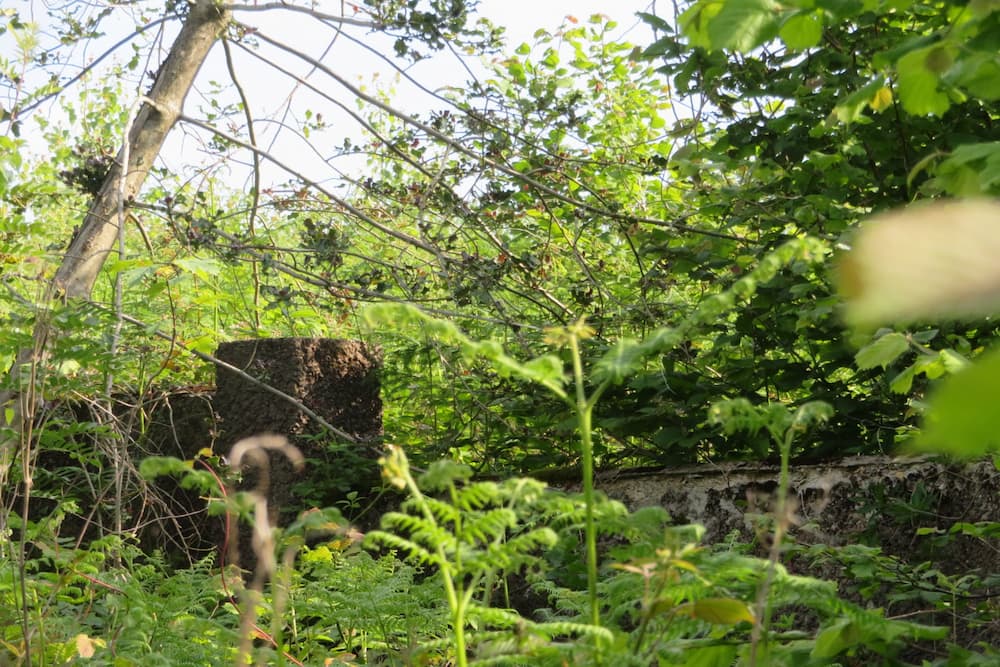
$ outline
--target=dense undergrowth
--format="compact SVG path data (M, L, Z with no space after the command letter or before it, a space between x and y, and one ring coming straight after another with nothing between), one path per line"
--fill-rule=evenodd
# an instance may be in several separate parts
M123 204L121 243L86 302L61 300L50 283L79 215L102 186L133 109L122 82L144 77L138 56L88 80L52 119L27 113L56 90L30 77L59 60L15 9L0 11L13 46L0 65L17 103L0 107L1 358L10 364L0 450L0 665L291 665L988 665L1000 662L996 571L953 572L946 563L899 559L872 545L797 544L787 476L797 462L914 449L967 459L995 453L999 355L991 350L998 302L996 207L978 199L997 194L1000 14L991 3L688 2L675 17L643 15L658 33L652 46L621 42L607 17L576 18L489 62L489 76L435 97L433 113L403 114L290 46L283 47L359 103L360 139L338 137L325 163L361 154L364 166L316 179L292 170L285 183L236 189L211 168L195 179L160 164L140 197ZM174 458L147 449L151 417L141 399L166 387L202 388L213 381L212 352L222 340L281 336L352 337L382 348L385 425L381 487L342 490L368 461L328 433L332 461L314 465L300 513L277 527L222 450ZM705 544L700 526L678 525L657 507L632 512L594 487L597 469L734 460L772 461L782 468L774 504L758 533ZM232 52L267 54L269 31L241 16L225 35L230 88L214 84L186 127L213 131L203 148L223 165L251 162L260 178L252 114ZM466 20L466 3L415 5L384 1L365 4L401 59L447 44L494 54L496 29ZM921 530L940 546L964 536L995 552L1000 533L995 522ZM53 8L64 46L95 40L111 6L91 22ZM312 109L287 126L310 146L327 143L331 127ZM861 233L863 218L922 199L973 198L877 218ZM241 572L223 547L244 533L256 567ZM271 436L248 440L241 456L257 445L300 463L295 446ZM579 494L552 489L538 480L563 470L582 481ZM28 129L45 144L45 159L31 158ZM168 2L161 16L184 20L184 6ZM298 81L332 104L326 86ZM924 512L917 499L899 512Z

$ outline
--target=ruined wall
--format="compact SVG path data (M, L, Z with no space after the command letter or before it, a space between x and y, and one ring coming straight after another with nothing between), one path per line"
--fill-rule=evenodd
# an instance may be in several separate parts
M283 521L312 506L332 506L351 490L366 491L380 479L376 461L382 430L380 384L381 354L356 340L282 338L222 343L215 356L253 378L294 398L335 428L347 434L347 439L335 436L291 402L232 371L216 367L216 388L182 389L144 398L138 404L149 418L144 433L134 435L137 457L154 454L191 460L204 448L226 457L235 443L249 436L272 433L287 437L309 461L300 473L281 455L269 455L267 498L273 521ZM163 500L142 534L143 542L190 561L217 551L225 536L221 520L206 516L202 496L182 489L173 478L165 477L154 481L155 491ZM257 487L261 472L249 465L242 472L241 488ZM252 557L246 544L239 548L242 565L252 566ZM240 542L247 542L247 530L241 530Z
M240 439L263 433L274 433L287 437L310 461L303 473L296 473L288 460L281 455L271 456L271 482L268 492L269 506L286 508L293 514L303 509L302 504L332 504L347 491L372 483L379 478L375 461L382 429L382 410L379 375L381 364L380 351L371 349L356 340L297 338L280 338L223 343L216 352L217 357L263 383L293 397L333 426L351 436L356 442L344 442L327 433L322 426L291 403L225 368L217 368L213 405L220 422L216 451L227 452ZM249 486L254 484L253 471L247 471Z
M288 338L225 343L216 355L255 378L301 400L303 404L359 441L354 443L318 436L323 429L295 406L228 370L218 369L216 391L166 399L154 413L151 430L162 443L160 453L188 458L205 445L224 455L240 439L263 432L287 436L312 461L300 475L282 458L274 459L269 502L293 513L312 505L325 506L350 489L378 483L376 459L382 428L379 389L380 353L357 341ZM791 488L798 521L792 532L798 542L835 545L862 543L881 545L885 552L911 560L935 560L951 571L1000 572L1000 541L961 536L948 541L945 553L934 535L916 535L918 527L946 530L958 522L1000 521L1000 475L990 461L958 466L927 458L853 457L821 464L792 466ZM677 523L696 522L706 526L708 541L718 540L735 531L751 541L770 507L778 482L778 466L757 463L687 465L669 469L611 471L598 474L597 489L635 509L652 504L665 507ZM254 484L253 471L247 471L247 484Z
M851 457L821 464L792 466L790 488L798 522L791 534L803 544L820 543L835 546L861 542L881 545L885 552L910 560L936 560L951 572L971 571L1000 572L1000 540L987 541L970 537L958 537L942 547L933 535L917 536L918 527L946 530L958 522L1000 521L1000 473L990 460L964 465L926 458L868 457ZM699 523L706 527L706 540L717 541L736 530L747 539L755 539L761 516L770 511L779 476L778 466L754 463L699 464L660 470L614 471L598 474L596 488L632 509L654 505L665 507L677 523Z

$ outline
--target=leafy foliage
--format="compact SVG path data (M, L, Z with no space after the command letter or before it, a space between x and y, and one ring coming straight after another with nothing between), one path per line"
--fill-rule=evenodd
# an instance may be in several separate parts
M100 37L117 4L83 15L71 4L50 8L60 44L42 45L46 35L14 8L0 9L0 36L16 47L1 56L0 139L0 359L21 362L3 388L43 398L23 433L4 427L0 449L0 661L215 664L246 659L252 635L254 660L279 664L613 664L617 665L906 664L917 645L929 664L987 664L996 651L944 644L958 637L874 606L874 586L889 586L893 604L918 602L952 625L988 623L995 610L990 577L946 574L931 564L906 564L865 549L809 549L808 554L849 567L865 607L841 598L833 584L789 573L787 482L792 461L915 446L970 458L997 449L986 397L997 394L993 321L975 320L996 304L995 207L979 201L881 215L869 227L887 234L875 243L854 232L862 218L922 198L997 194L998 13L991 3L862 3L693 0L672 17L643 15L658 37L647 49L617 39L607 17L575 18L492 60L488 76L436 92L432 109L411 115L391 108L388 93L356 87L322 58L277 42L254 12L294 11L357 41L350 28L387 34L394 55L409 61L452 48L494 55L500 28L471 20L474 2L368 0L339 21L299 4L248 8L224 34L231 88L214 81L184 123L219 165L254 164L253 187L232 188L221 172L201 171L196 179L166 163L128 208L125 237L88 303L61 303L49 284L75 226L118 152L132 104L125 85L142 78L145 30L185 16L186 3L128 4L138 18L131 54L105 76L59 77L67 50ZM385 481L409 496L358 549L335 508L315 510L275 533L280 564L268 589L245 597L237 574L206 559L185 568L136 539L160 505L151 477L179 474L181 488L232 511L248 509L226 493L218 452L182 460L143 453L148 414L117 393L143 397L160 385L202 385L212 374L184 352L206 355L225 339L260 336L358 336L385 347L386 434ZM597 466L779 458L783 473L766 557L750 556L750 546L705 545L698 526L676 526L655 507L630 512L594 487ZM322 103L351 109L363 132L328 144L330 126L318 107L276 122L323 152L323 162L363 159L331 184L259 148L261 122L241 86L233 52L273 64L295 58L314 73L295 82ZM525 472L581 479L580 496L552 491ZM50 119L32 111L76 81L85 81ZM336 443L321 474L348 476L347 444ZM287 183L261 183L261 160L286 168ZM24 133L31 126L46 144L44 159L33 159ZM996 525L965 525L954 532L993 540ZM966 319L923 326L943 314ZM306 484L307 502L326 496ZM851 249L835 271L829 259Z

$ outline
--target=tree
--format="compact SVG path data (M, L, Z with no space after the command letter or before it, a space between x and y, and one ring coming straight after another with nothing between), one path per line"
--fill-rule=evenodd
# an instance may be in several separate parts
M100 270L118 240L122 250L126 207L138 194L167 134L180 116L185 97L204 59L228 20L228 14L208 0L192 5L182 29L133 121L129 126L124 143L105 175L85 217L45 293L45 300L76 300L89 298ZM37 404L42 398L35 383L37 366L45 363L49 353L50 337L55 335L51 321L41 316L34 327L32 346L17 351L10 373L13 388L0 393L0 404L4 410L2 424L9 429L0 443L0 481L6 482L9 470L20 450L28 470L31 427L24 422L35 419ZM30 473L23 478L26 488L30 488ZM8 112L12 119L18 114L16 109Z
M597 343L606 347L618 334L644 330L671 308L650 296L658 287L631 237L644 227L691 239L728 237L708 223L697 227L686 224L687 214L655 171L671 149L661 133L660 82L634 60L635 48L607 40L613 26L597 18L539 38L537 61L527 44L513 57L498 63L495 80L472 84L471 95L436 98L441 108L421 117L403 113L346 80L326 62L251 25L233 25L226 53L231 66L238 52L287 74L289 56L372 109L356 116L371 138L364 147L348 141L341 153L370 153L370 175L339 191L317 182L300 165L258 145L254 115L233 66L234 94L217 96L203 117L181 116L185 126L211 133L210 147L224 160L250 160L256 173L269 161L292 176L286 189L262 189L257 175L248 199L228 194L214 182L208 189L183 185L152 188L132 204L132 212L155 220L186 246L163 251L162 265L176 266L178 252L202 256L192 274L206 271L206 252L228 267L249 266L249 276L234 268L232 274L252 283L254 312L239 315L256 333L269 313L312 312L310 321L322 329L320 311L332 307L348 319L359 301L412 300L477 326L500 327L525 350L538 346L544 326L575 321L585 313L602 334ZM348 20L298 8L269 5L226 8L247 16L282 11L308 15L323 27L385 28L403 40L418 36L439 47L441 34L431 29L427 13L384 2L371 7L371 21ZM508 401L512 389L488 375L476 381L465 408L493 412L490 401ZM484 435L490 451L511 438L500 428L471 437L459 423L454 436L471 442ZM327 105L344 105L323 85L301 76L295 82ZM298 131L307 139L324 129L323 112L308 110ZM497 32L489 26L472 26L467 33L448 36L489 44ZM417 58L412 39L398 53ZM537 407L530 400L519 409L534 413ZM455 7L448 6L449 21L458 21ZM542 453L541 463L563 459ZM563 63L562 44L573 53ZM543 439L559 440L558 429Z
M786 7L737 0L718 3L692 2L671 20L649 15L645 17L663 36L645 52L672 81L676 95L693 95L695 112L684 148L673 155L670 166L693 204L725 216L732 227L751 229L755 245L765 249L791 236L812 235L829 241L831 251L846 243L862 215L932 196L982 194L991 192L990 168L997 110L991 80L995 13L981 7L912 5L907 11L873 10L858 4L804 3ZM824 454L881 450L912 433L914 412L928 380L958 367L949 360L954 352L966 355L994 335L992 328L956 323L933 329L917 327L899 335L907 343L882 356L893 336L856 359L843 329L828 270L801 267L768 286L713 342L704 363L725 370L725 385L706 389L712 395L733 382L760 400L821 398L835 405L835 417L822 434ZM691 383L705 383L704 372Z
M387 346L388 431L428 475L412 476L399 448L384 460L390 481L410 489L413 513L396 513L383 540L444 571L455 647L464 656L466 617L486 631L478 647L548 656L560 664L574 656L617 650L624 659L722 662L759 651L807 662L867 649L891 659L907 642L944 636L935 630L846 605L822 582L807 582L777 568L782 540L775 539L771 563L698 546L697 528L668 529L662 512L628 513L593 492L593 465L779 457L788 483L789 457L876 450L907 435L927 381L962 363L966 353L993 331L958 326L883 332L855 356L840 324L827 261L867 211L928 193L992 188L993 145L957 145L946 158L933 151L996 116L989 104L960 97L990 77L992 61L977 52L992 34L992 12L978 6L941 15L917 6L916 19L854 6L777 6L757 1L695 2L678 19L645 18L667 34L646 51L613 38L613 24L599 16L540 33L494 61L489 75L429 93L430 110L398 110L385 91L358 84L340 69L338 47L350 40L395 64L408 86L407 64L430 48L490 54L499 30L483 22L469 25L468 5L452 2L370 2L338 17L301 4L135 6L149 13L135 34L178 20L202 27L229 83L209 82L184 108L124 101L119 79L141 77L146 46L64 106L88 123L87 137L56 130L58 121L38 120L52 149L44 164L21 162L18 130L34 108L62 89L53 79L30 90L2 63L14 102L4 106L8 131L0 143L0 261L13 269L3 275L4 348L41 373L9 390L45 397L94 397L112 414L113 390L205 380L205 370L183 362L179 349L210 359L216 343L237 336L361 336ZM6 449L3 488L20 485L23 501L16 512L6 494L0 503L8 532L0 554L20 563L19 590L0 588L22 608L13 635L30 661L33 640L45 646L46 661L63 661L95 650L96 640L69 623L44 635L56 607L30 608L31 595L75 610L79 596L59 595L75 584L114 591L121 606L88 604L90 627L111 628L155 596L141 587L162 577L156 556L144 555L142 572L127 560L128 505L119 472L133 455L131 431L76 423L59 426L53 409L22 422L20 447ZM490 607L495 577L522 563L558 571L536 584L553 602L552 625ZM227 643L236 635L218 618L198 614L216 605L197 568L184 574L198 607L165 630L174 646L199 654L203 646L181 639L192 618L206 644ZM271 638L282 647L280 605L287 598L304 610L295 641L327 660L328 631L322 644L301 640L313 619L330 620L328 579L305 596L274 596ZM216 162L202 171L178 169L170 160L151 161L170 124L164 110ZM61 533L64 517L112 507L118 514L106 542L81 550ZM306 106L262 106L246 82L266 70L276 72L310 102ZM472 479L474 472L582 475L582 499L547 494L537 481ZM770 604L814 611L822 629L769 627ZM66 16L66 40L95 41L116 8L102 9L92 22ZM325 577L350 560L333 542L316 546L307 564ZM280 36L276 16L319 27L332 57L310 40ZM57 53L35 46L15 14L4 14L25 48L23 62L52 63ZM433 633L373 618L389 647ZM220 483L192 461L148 459L208 487ZM288 531L303 542L311 529L330 527L334 510L306 513ZM393 589L377 601L395 618L421 594ZM412 584L388 558L364 583ZM607 531L621 567L601 573L598 531ZM62 262L74 206L97 197ZM368 310L397 332L371 331L360 307L372 302L417 304ZM108 631L115 648L152 643L136 622L131 637ZM65 454L69 462L52 470L32 469L40 450ZM85 568L113 567L129 585L127 592ZM362 131L333 141L330 126L350 118ZM978 585L947 581L954 586L940 610ZM232 186L233 165L248 165L246 188ZM162 599L140 618L172 616ZM355 624L335 623L346 651ZM29 567L51 567L66 577L34 577ZM421 620L444 608L439 597L420 611ZM49 505L28 506L33 483ZM162 123L152 142L137 123ZM911 21L923 27L915 42L906 41ZM835 416L804 438L805 425ZM332 503L313 486L309 502ZM581 532L586 544L585 573L579 558Z

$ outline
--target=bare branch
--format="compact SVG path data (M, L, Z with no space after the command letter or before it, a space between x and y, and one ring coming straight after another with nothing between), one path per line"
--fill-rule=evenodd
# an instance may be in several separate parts
M91 205L76 237L71 243L50 284L48 298L59 296L65 299L78 298L88 299L101 268L112 249L124 222L117 215L139 191L167 135L176 122L187 94L204 60L230 17L216 7L213 0L197 0L191 7L182 28L162 66L155 82L131 126L116 161ZM4 410L0 423L12 427L13 434L6 434L0 442L0 466L6 466L26 429L30 427L29 418L37 398L33 381L26 386L0 392L0 409ZM47 355L53 331L50 322L40 319L35 326L33 346L20 349L9 373L17 380L25 367L32 371ZM6 470L0 469L0 479Z
M299 179L305 184L326 196L333 202L362 221L392 237L437 256L441 253L438 248L406 233L391 228L379 222L367 214L268 152L222 131L208 123L182 114L179 120L208 131L238 146L258 153L273 164Z
M694 234L739 241L746 240L741 237L727 233L693 227L678 221L669 221L632 215L600 208L589 203L575 199L527 175L472 150L433 127L364 92L328 67L308 54L258 32L255 36L277 48L295 56L312 65L333 79L357 98L387 113L416 128L460 153L532 187L561 201L591 213L607 218L624 222L646 224ZM694 213L679 217L679 220L688 220Z
M61 94L92 71L106 58L136 37L151 28L176 18L176 15L168 15L155 20L143 26L139 27L133 32L116 43L84 67L76 74L52 92L41 97L25 107L11 111L15 115L20 116L30 112L54 97Z
M377 22L368 21L320 12L310 8L279 2L249 5L241 4L224 4L220 6L223 10L234 12L255 12L277 10L283 10L303 13L321 21L367 28L374 30L383 29L384 25Z

